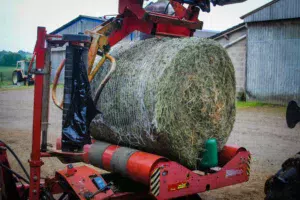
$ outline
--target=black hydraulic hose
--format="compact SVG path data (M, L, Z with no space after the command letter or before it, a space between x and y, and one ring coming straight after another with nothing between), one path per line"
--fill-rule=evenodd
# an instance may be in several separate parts
M0 139L0 143L3 143L5 146L15 158L20 166L24 172L26 176L28 179L29 181L30 179L30 178L29 174L26 170L24 166L21 162L17 155L15 153L6 143L1 140Z
M57 200L64 200L65 198L68 194L65 192L64 192L60 198Z
M167 14L168 9L170 4L170 2L168 2L168 4L166 6L163 14Z
M8 171L15 175L19 178L23 180L25 183L29 184L30 183L29 180L28 180L16 172L12 170L5 165L1 163L0 162L0 166L4 168Z

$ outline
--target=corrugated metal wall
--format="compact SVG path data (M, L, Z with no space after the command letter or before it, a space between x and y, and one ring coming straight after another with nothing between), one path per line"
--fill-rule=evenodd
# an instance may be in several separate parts
M256 100L271 103L286 104L293 99L300 102L300 19L296 20L290 21L280 21L252 23L248 23L248 36L247 69L247 76L246 89L248 100Z
M98 21L96 20L84 19L80 19L80 20L63 30L58 33L59 34L76 34L80 32L84 32L86 30L90 30L99 25L104 22L99 20Z
M237 95L241 95L238 93L242 93L245 92L245 78L246 58L246 39L243 39L243 40L236 43L226 49L231 59L235 69L236 85L236 87ZM227 45L241 37L246 35L247 31L246 27L239 29L236 31L229 33L226 36L228 37L220 37L216 40L223 46Z
M289 19L296 18L300 17L300 0L280 0L278 1L277 1L271 5L264 8L250 15L245 17L244 20L246 22L251 22L275 20L284 19Z
M80 19L80 20L68 27L57 33L58 34L60 35L65 34L76 34L80 32L84 32L86 30L90 30L99 25L103 22L101 21L86 19ZM57 49L52 49L51 60L51 65L52 69L51 76L51 81L53 81L55 75L58 67L61 62L65 57L65 48L55 48ZM63 83L64 81L64 70L62 70L61 75L59 81L59 83Z
M51 74L51 80L52 82L54 78L58 67L60 64L65 58L65 48L56 48L51 50L51 69L52 67ZM62 70L59 81L59 83L63 83L64 81L64 70Z

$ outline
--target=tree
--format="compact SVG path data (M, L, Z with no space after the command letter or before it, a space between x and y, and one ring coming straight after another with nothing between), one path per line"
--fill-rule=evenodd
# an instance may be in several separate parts
M16 62L21 60L26 59L23 56L17 53L9 53L4 55L3 55L1 59L0 60L0 65L11 66L17 65L16 64Z

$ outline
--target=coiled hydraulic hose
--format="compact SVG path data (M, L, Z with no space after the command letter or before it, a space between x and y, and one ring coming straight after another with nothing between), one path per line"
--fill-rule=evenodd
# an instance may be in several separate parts
M94 78L97 73L106 60L106 59L110 60L111 64L110 70L105 77L101 82L99 86L96 91L94 100L93 100L95 104L96 105L102 91L105 86L110 79L112 74L116 69L116 62L114 58L111 55L107 54L105 55L103 55L101 59L97 64L95 68L96 69L91 70L89 74L88 75L89 82L91 82ZM61 63L58 68L53 82L52 93L52 99L55 105L62 110L63 108L63 101L59 103L57 99L56 91L59 78L61 74L61 72L64 67L65 63L65 58Z
M103 89L107 83L110 79L112 74L116 69L116 61L111 55L107 54L106 53L106 58L110 60L111 64L110 70L105 77L101 82L99 86L96 91L95 95L94 100L93 99L95 105L97 105L98 100Z
M18 174L17 176L20 176L19 178L23 178L21 179L26 180L25 183L26 181L29 182L30 178L29 174L26 170L24 166L18 157L12 149L7 144L0 140L0 143L3 143L4 145L10 152L15 158L20 166L24 172L26 176L28 179L29 180L27 180L22 177Z
M52 93L52 99L55 105L62 110L63 108L63 101L60 103L58 102L56 94L56 90L60 75L63 68L65 64L65 60L67 59L64 59L61 63L58 68L53 82Z

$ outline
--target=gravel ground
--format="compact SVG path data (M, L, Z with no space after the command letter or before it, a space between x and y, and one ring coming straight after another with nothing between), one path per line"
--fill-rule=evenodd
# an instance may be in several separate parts
M235 144L247 148L252 154L253 160L251 168L251 176L249 182L208 192L201 195L204 200L229 200L234 199L255 200L264 198L263 189L264 183L266 179L280 168L281 163L289 157L300 151L300 128L299 124L295 129L287 129L285 122L285 109L281 107L259 107L255 108L248 108L238 109L236 123L229 139L228 144ZM8 143L14 149L28 169L27 161L30 155L31 141L32 116L33 96L33 89L20 90L0 91L0 139ZM54 143L56 137L60 135L61 123L61 111L51 103L50 113L49 140ZM54 171L64 167L65 165L59 162L58 158L48 158L44 160L45 164L42 169L42 177L53 175ZM21 173L14 159L10 157L12 168Z

